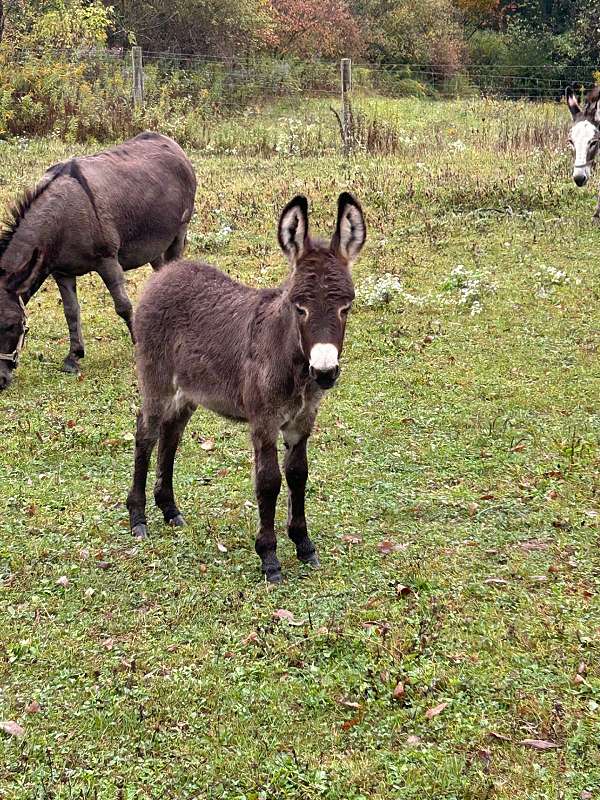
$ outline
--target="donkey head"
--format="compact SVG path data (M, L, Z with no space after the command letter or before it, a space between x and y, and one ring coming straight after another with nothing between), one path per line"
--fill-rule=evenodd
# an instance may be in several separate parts
M20 268L10 272L0 269L0 391L6 389L12 381L24 343L27 330L27 317L23 296L28 297L33 285L39 277L43 260L43 254L35 248Z
M279 221L278 237L280 245L291 264L292 272L288 285L287 300L292 306L301 349L308 364L310 375L322 389L328 389L334 385L340 373L339 360L342 350L347 317L354 297L354 290L350 269L365 242L366 226L360 204L347 192L339 195L336 227L330 243L312 239L308 232L308 204L305 197L298 195L284 208Z
M600 111L598 107L598 90L594 89L587 93L585 108L581 109L574 90L569 86L565 92L567 103L573 119L573 124L570 129L569 138L569 144L574 152L574 163L572 177L577 186L582 186L589 180L592 165L596 157L600 140Z

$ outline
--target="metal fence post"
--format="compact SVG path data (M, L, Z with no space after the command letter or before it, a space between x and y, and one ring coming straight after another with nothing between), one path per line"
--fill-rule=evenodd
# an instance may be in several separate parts
M144 102L144 80L142 56L142 48L138 46L134 46L132 49L133 85L133 99L134 107L139 108L143 108Z
M344 154L348 155L351 149L353 132L352 129L352 117L350 101L350 96L352 88L352 70L351 59L344 57L341 61L341 97L342 107L341 112L342 128L344 144Z

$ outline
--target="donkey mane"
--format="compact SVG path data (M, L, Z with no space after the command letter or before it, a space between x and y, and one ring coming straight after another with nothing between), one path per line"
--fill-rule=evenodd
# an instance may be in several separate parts
M0 261L8 248L20 225L36 200L41 196L57 177L66 173L69 162L62 162L50 168L35 187L25 190L21 196L8 208L8 216L0 233ZM0 267L0 275L7 272ZM77 179L77 174L70 173Z

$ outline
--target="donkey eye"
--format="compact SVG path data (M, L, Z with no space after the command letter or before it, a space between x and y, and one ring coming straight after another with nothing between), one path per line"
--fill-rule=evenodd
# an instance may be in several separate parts
M299 316L306 316L307 312L306 308L298 304L295 304L295 309Z
M347 315L351 309L351 305L350 305L340 308L340 312L339 313L343 316L347 316Z
M568 141L568 145L572 148L574 148L574 143L572 139L569 139Z

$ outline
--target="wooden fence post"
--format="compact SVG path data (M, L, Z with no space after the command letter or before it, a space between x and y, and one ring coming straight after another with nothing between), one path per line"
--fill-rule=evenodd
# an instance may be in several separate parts
M348 155L351 149L353 136L352 125L352 116L350 98L352 87L352 70L351 59L344 57L341 61L341 98L342 106L341 113L342 129L344 145L344 154Z
M143 108L144 102L144 79L142 57L142 48L138 46L134 46L132 49L133 85L133 103L136 108Z

